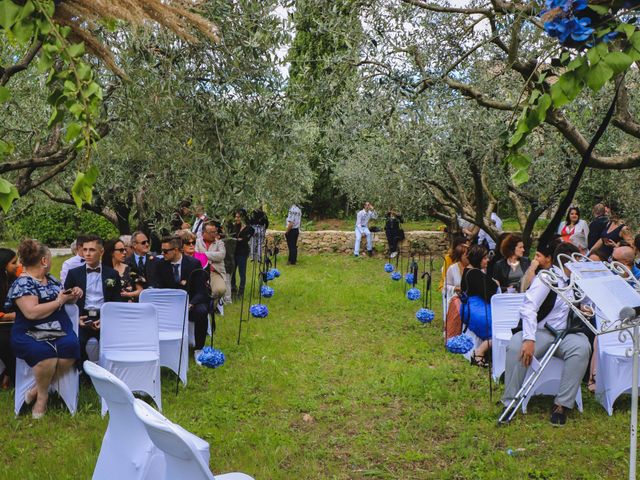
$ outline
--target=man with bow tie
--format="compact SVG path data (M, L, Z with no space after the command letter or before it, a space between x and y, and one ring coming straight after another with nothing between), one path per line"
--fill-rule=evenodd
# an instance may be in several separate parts
M90 235L85 238L82 249L85 264L70 270L65 280L64 288L68 289L79 286L85 294L77 302L80 314L80 323L79 336L82 359L87 359L86 346L90 338L96 338L99 342L100 334L100 307L107 302L117 302L122 301L120 294L121 288L120 276L114 269L100 264L104 248L102 239L94 235Z

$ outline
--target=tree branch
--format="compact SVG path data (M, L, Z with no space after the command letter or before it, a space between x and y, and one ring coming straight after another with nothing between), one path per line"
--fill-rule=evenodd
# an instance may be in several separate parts
M33 44L29 50L20 62L3 69L4 68L0 68L0 86L5 86L12 76L26 69L33 60L36 55L42 46L42 41L38 41Z

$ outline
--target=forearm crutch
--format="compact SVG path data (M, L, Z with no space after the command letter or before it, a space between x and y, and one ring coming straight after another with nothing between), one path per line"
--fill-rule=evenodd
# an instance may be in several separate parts
M545 324L545 328L554 336L554 340L539 362L540 364L538 370L525 381L515 396L505 408L498 420L498 424L507 424L512 420L520 407L535 385L538 379L556 352L565 336L571 331L568 328L559 332L548 324Z

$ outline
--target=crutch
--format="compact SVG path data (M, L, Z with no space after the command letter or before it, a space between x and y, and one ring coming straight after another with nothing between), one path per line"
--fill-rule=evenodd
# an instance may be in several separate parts
M520 407L535 385L535 384L552 358L567 334L582 331L578 328L568 328L559 332L548 324L545 324L545 328L555 337L553 342L547 350L540 361L538 370L525 381L516 395L505 408L498 420L499 425L509 423L514 417Z

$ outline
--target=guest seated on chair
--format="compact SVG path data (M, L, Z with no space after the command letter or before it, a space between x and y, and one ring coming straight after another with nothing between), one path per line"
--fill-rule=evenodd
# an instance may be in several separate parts
M104 303L121 301L121 280L117 271L105 265L101 265L101 259L104 252L103 241L95 235L86 237L83 247L83 256L85 260L85 265L72 269L69 273L64 285L65 289L78 287L85 293L83 297L78 299L77 304L80 314L80 320L79 339L81 347L81 353L83 361L88 359L86 349L87 343L90 338L100 339L100 308Z
M484 272L488 263L488 251L486 247L478 245L472 245L467 254L469 266L464 269L460 287L466 298L462 303L460 314L462 322L479 338L483 341L472 354L471 362L475 365L487 367L486 354L491 346L491 312L490 301L492 296L497 292L498 284Z
M5 308L15 308L16 316L14 326L11 333L11 344L16 357L22 359L33 369L36 385L25 394L25 401L28 405L35 401L32 411L33 418L39 419L45 414L50 385L72 368L76 360L80 358L79 343L70 319L63 307L67 303L73 303L83 296L83 291L76 286L69 292L63 291L60 282L49 274L51 266L51 253L46 246L35 240L26 239L22 241L18 249L18 253L24 268L23 274L17 278L8 292Z
M568 327L569 306L545 285L538 274L526 293L525 299L520 311L521 319L521 330L514 334L506 351L505 389L502 401L505 406L513 400L521 387L534 355L540 360L554 341L554 335L543 327L548 324L560 332ZM574 406L577 393L588 366L591 348L588 338L584 333L573 333L566 336L554 354L564 361L562 377L558 392L554 400L551 422L553 426L563 426L566 422L566 412ZM554 264L560 254L570 255L580 250L571 243L559 243L557 240L537 246L536 259L543 269L552 269L561 279L561 286L566 286L569 281L570 271L565 268L561 269Z
M529 259L523 255L525 254L524 244L521 237L515 234L510 234L501 243L500 250L503 258L494 265L493 272L493 277L499 284L503 292L519 292L521 280L531 263Z
M71 244L71 249L73 256L63 262L61 269L60 276L60 280L63 285L67 275L70 270L79 266L83 265L85 261L83 257L83 253L82 249L83 245L86 235L82 234L77 236L76 240Z
M8 389L12 381L15 377L15 356L12 352L10 342L12 329L16 315L14 309L4 309L4 305L9 289L18 276L22 273L22 268L14 251L6 248L0 248L0 354L0 358L4 364L4 371L2 375L1 388Z
M458 295L460 292L460 285L464 269L470 264L467 256L468 246L466 241L457 245L451 254L451 258L454 263L446 270L446 281L444 286L447 304L447 311L445 321L445 340L458 335L462 332L462 323L460 317L460 300Z
M635 254L633 247L627 246L622 246L614 248L612 255L612 260L620 263L627 267L631 272L636 279L640 279L640 270L635 264L634 258Z
M182 246L180 238L174 236L162 238L162 245L163 261L158 262L153 280L153 288L169 288L186 290L189 296L189 321L194 322L195 346L194 356L196 360L200 352L204 347L207 334L208 314L210 302L210 295L207 284L208 276L197 259L182 254L181 250Z
M218 299L223 298L227 290L226 281L226 271L224 262L226 254L225 244L220 235L221 223L214 221L210 221L205 224L202 238L197 240L196 247L197 252L205 255L209 264L211 293L214 298Z
M147 288L151 283L151 278L153 275L156 258L149 254L149 240L146 234L141 231L135 231L131 238L133 254L125 259L125 263L131 267L131 272L136 276L137 280L143 288Z
M121 286L121 296L123 300L132 302L137 300L143 289L137 279L136 275L131 276L131 267L125 263L126 255L127 250L123 241L119 239L107 241L104 246L104 252L102 256L102 265L112 268L117 272L120 278Z
M194 258L200 262L203 269L206 269L209 263L209 261L206 254L198 251L196 251L196 244L197 242L196 235L189 230L182 230L177 233L182 242L182 252L183 254Z

